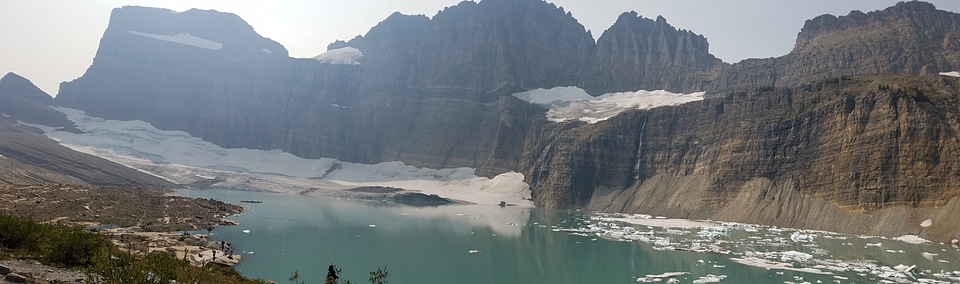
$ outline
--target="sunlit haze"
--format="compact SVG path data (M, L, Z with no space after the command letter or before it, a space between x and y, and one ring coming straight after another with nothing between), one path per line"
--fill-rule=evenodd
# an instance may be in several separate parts
M128 5L160 7L182 12L191 8L210 9L237 14L254 27L257 32L284 45L293 57L313 57L325 51L327 44L339 39L347 40L363 33L395 11L407 14L423 14L431 17L444 7L455 5L459 0L420 0L416 1L374 0L335 1L329 0L255 1L243 0L91 1L53 0L48 1L7 0L0 2L0 24L4 27L0 32L4 44L0 45L0 73L15 72L27 78L52 95L57 94L59 83L80 77L91 63L113 8ZM727 62L737 62L743 59L779 56L789 52L804 21L822 14L846 15L852 10L873 11L896 4L896 0L806 1L762 1L754 0L708 1L684 0L674 1L632 0L558 0L550 1L572 13L597 38L623 12L634 10L644 17L664 16L671 25L703 35L709 40L711 53ZM941 10L960 11L960 1L929 0Z

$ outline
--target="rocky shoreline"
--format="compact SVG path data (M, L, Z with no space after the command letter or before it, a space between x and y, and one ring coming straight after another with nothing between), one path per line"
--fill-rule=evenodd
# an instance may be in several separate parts
M224 218L244 211L244 207L210 199L199 199L174 196L169 189L81 185L52 184L48 185L0 185L0 211L13 215L27 216L37 221L70 225L81 225L109 236L118 248L136 254L159 252L169 253L179 259L185 259L194 265L200 266L210 263L231 267L240 262L242 256L233 254L228 242L210 240L207 235L186 232L200 230L212 230L217 226L238 224ZM82 282L88 278L85 272L43 265L30 256L0 255L0 274L10 278L1 283L21 283L19 279L31 283L51 283Z

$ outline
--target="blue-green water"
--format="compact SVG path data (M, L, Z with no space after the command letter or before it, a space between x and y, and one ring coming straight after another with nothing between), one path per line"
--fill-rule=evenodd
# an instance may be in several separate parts
M307 283L323 283L327 265L334 264L343 269L343 278L366 284L367 272L382 266L388 267L390 283L637 283L638 278L671 272L689 273L661 279L665 283L672 278L682 283L708 283L711 279L726 283L874 283L885 279L897 280L899 276L882 273L900 264L919 267L900 274L908 281L923 279L950 282L953 271L960 270L960 253L950 246L937 244L912 245L897 241L855 237L820 232L813 242L795 242L790 240L791 231L765 227L733 226L729 234L710 236L698 235L699 229L665 229L601 221L594 213L528 208L467 205L432 207L412 207L373 201L344 200L283 194L212 189L179 191L182 196L210 198L247 206L246 212L232 218L242 225L218 227L211 238L232 241L236 253L244 255L238 269L248 277L268 279L283 283L296 271ZM734 262L730 259L747 257L788 263L797 268L816 269L817 273L755 267ZM784 257L794 250L811 258L798 260ZM683 251L709 247L728 254ZM239 204L239 200L263 200L258 204Z

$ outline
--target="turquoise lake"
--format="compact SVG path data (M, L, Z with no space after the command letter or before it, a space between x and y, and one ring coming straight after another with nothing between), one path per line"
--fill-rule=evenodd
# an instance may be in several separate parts
M956 248L941 244L913 244L887 239L736 224L727 224L705 229L697 228L676 229L644 226L610 221L595 213L531 208L466 205L430 207L413 207L377 201L351 200L221 189L179 190L181 196L209 198L247 206L245 213L229 218L240 222L239 226L222 226L213 231L211 239L229 241L244 260L236 267L244 276L273 280L284 284L295 270L306 283L323 283L327 265L333 264L343 269L343 279L367 284L368 271L387 266L389 283L635 283L639 282L692 283L876 283L881 281L943 283L960 282L960 254ZM786 264L791 268L767 268L744 264L750 260ZM260 200L264 203L240 203L241 200Z

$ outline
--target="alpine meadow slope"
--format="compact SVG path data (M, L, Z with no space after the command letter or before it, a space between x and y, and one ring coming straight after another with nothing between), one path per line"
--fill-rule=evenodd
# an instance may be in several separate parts
M960 14L937 10L932 4L913 1L869 13L854 11L842 17L826 15L807 21L799 33L795 49L785 56L725 63L710 54L706 37L674 27L663 18L645 19L632 12L623 13L597 40L564 9L541 0L487 0L448 7L432 17L393 14L360 37L330 44L328 53L315 59L290 58L280 44L261 36L236 15L200 10L180 12L142 7L115 8L93 63L82 77L63 83L54 103L106 119L146 121L161 129L183 131L226 148L279 149L303 158L332 158L347 162L371 164L396 161L436 169L469 167L485 178L512 171L523 173L537 206L724 220L885 235L915 234L937 241L960 237L960 222L951 217L960 213L960 151L957 78L936 74L960 70ZM514 95L557 88L579 88L595 98L609 93L640 94L660 90L673 96L694 96L680 104L648 108L631 106L596 121L549 119L551 107L530 103ZM558 109L581 102L556 100ZM933 225L921 228L920 223L931 218Z

